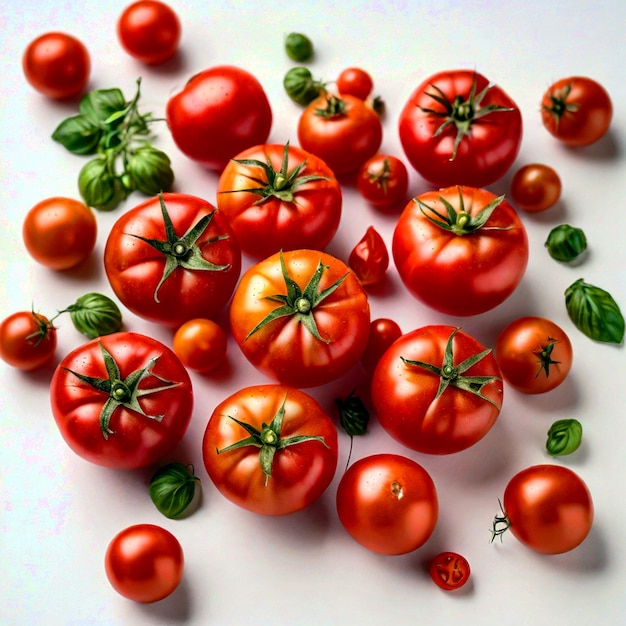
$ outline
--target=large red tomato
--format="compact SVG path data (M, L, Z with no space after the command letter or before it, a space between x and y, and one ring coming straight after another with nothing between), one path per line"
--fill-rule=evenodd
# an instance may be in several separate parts
M402 110L399 120L399 137L409 162L422 177L437 187L459 184L477 187L487 186L501 178L509 170L519 151L522 135L522 116L515 102L499 87L490 83L486 77L472 70L441 71L423 81L414 91Z
M202 448L205 467L212 481L223 495L236 504L251 511L266 515L284 515L304 509L318 499L330 484L336 471L338 450L337 428L315 399L302 391L281 385L258 385L241 389L223 401L214 409L205 431Z
M226 65L213 67L197 74L188 81L182 91L172 96L166 106L167 122L175 143L185 155L212 170L221 171L231 158L248 148L266 142L270 132L272 121L272 113L269 101L261 84L252 74L238 67Z
M243 251L251 256L262 259L281 250L291 250L300 248L323 249L332 239L338 228L341 216L342 200L341 188L330 168L318 157L291 145L264 144L245 150L228 163L219 178L217 192L217 207L226 217Z
M93 340L75 349L62 359L54 373L50 387L50 396L53 415L61 434L70 447L81 457L99 465L123 469L144 467L160 460L178 444L188 427L193 406L193 391L188 373L173 351L156 340L140 334L129 332L120 332Z
M500 304L514 292L525 272L529 255L526 230L517 213L510 203L486 190L470 187L456 186L420 194L406 206L395 227L392 244L393 257L400 276L413 295L436 310L447 314L463 316L475 315L489 310Z
M382 356L373 374L371 385L372 400L380 423L391 436L413 450L431 454L446 454L458 452L475 444L487 434L499 416L503 397L503 388L500 370L491 350L487 349L471 336L452 326L432 325L414 330L397 339Z
M367 295L355 274L341 261L326 253L313 250L295 250L273 255L249 268L236 288L230 307L230 318L233 335L243 353L254 366L275 380L296 387L313 387L335 380L359 361L366 347L369 335L370 313Z
M225 305L231 296L241 271L241 253L237 242L225 218L208 202L195 196L177 193L166 193L149 199L123 214L113 226L107 240L104 256L106 274L115 293L124 305L136 314L148 320L172 326L177 326L193 318L209 318L217 314Z

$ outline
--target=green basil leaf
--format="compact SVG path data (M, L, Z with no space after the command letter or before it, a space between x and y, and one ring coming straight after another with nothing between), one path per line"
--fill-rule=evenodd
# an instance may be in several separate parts
M565 290L565 299L568 315L576 327L587 336L593 340L600 342L621 344L624 338L625 324L623 316L618 305L610 294L599 287L586 283L581 277Z
M80 113L87 118L94 124L99 125L107 120L113 114L125 109L128 106L121 90L117 88L110 88L112 89L95 90L88 93L81 100L79 106Z
M305 67L292 67L286 74L283 80L283 86L288 96L295 102L303 106L307 105L318 97L324 89L324 84L313 79L311 72Z
M79 297L74 304L65 309L70 313L71 319L76 329L91 339L101 336L111 334L120 330L122 326L122 315L120 309L112 299L105 295L98 293L92 292Z
M314 49L312 41L305 35L301 33L293 32L288 34L285 40L285 50L288 57L297 62L305 62L311 59L313 55Z
M553 423L548 432L548 438L546 444L546 448L549 454L555 456L561 456L570 454L579 448L581 444L583 432L581 423L575 419L562 419Z
M158 469L151 479L149 487L149 494L154 504L162 514L171 519L181 518L194 499L196 492L196 488L199 484L199 478L194 474L193 466L186 466L178 462L173 462Z
M126 197L127 193L121 181L118 177L111 175L106 157L89 160L80 171L78 181L79 191L83 199L87 205L98 210L103 210L107 211L116 208L121 201Z
M102 135L102 130L88 118L82 115L77 115L65 119L56 128L52 135L52 139L63 145L69 151L75 154L82 155L87 155L94 154L97 150L100 139Z
M586 237L582 229L566 224L562 224L552 229L547 238L545 245L551 257L558 261L565 262L571 262L582 254L587 249L587 242Z
M369 413L360 397L356 396L351 392L345 399L341 398L336 398L335 403L339 411L340 425L349 436L355 436L362 435L366 433L369 420Z
M130 176L133 187L145 194L151 196L170 190L173 184L174 178L174 174L171 167L169 157L163 152L149 145L143 145L138 149L127 159L126 166L126 173Z

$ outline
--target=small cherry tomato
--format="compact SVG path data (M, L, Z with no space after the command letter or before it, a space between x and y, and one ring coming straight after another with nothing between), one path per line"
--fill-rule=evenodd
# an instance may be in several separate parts
M214 369L224 362L227 348L227 335L215 321L208 319L196 318L183 323L174 334L173 343L173 350L185 367L198 372L207 372Z
M454 552L442 552L435 556L430 565L430 574L433 581L442 589L447 591L458 589L468 582L470 575L470 568L469 563L466 558L461 555Z
M562 186L561 180L554 169L544 164L528 164L517 170L513 177L511 185L511 196L515 204L525 211L534 213L546 210L554 206L560 198Z
M402 336L402 332L400 326L393 320L385 318L380 318L372 321L370 325L370 330L369 337L366 349L362 357L362 362L367 372L371 375L382 356L394 341Z
M363 237L352 250L349 257L349 265L364 286L372 286L380 284L385 277L389 264L389 254L384 240L374 227L370 226Z
M357 180L357 188L362 197L377 208L385 208L400 203L405 200L408 189L409 181L408 171L403 161L393 156L384 154L377 154L367 161L360 169Z
M336 84L339 94L344 95L348 94L356 97L362 100L366 100L373 90L373 80L370 74L361 68L351 67L343 70L337 79Z
M43 315L29 311L21 311L12 314L0 323L0 358L13 367L27 371L36 369L44 365L51 360L55 352L57 344L56 330L50 321Z

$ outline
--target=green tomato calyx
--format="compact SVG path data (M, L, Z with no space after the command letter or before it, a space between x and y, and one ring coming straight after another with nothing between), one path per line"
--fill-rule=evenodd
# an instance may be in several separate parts
M532 353L537 357L539 364L539 368L536 374L536 379L543 371L547 379L550 375L550 365L557 365L561 363L560 361L556 361L552 359L552 354L554 347L558 340L548 337L545 345L541 345L539 349Z
M510 527L511 523L506 513L503 508L500 500L498 499L500 509L500 513L496 514L492 523L491 536L490 543L493 543L496 537L499 537L502 543L502 537Z

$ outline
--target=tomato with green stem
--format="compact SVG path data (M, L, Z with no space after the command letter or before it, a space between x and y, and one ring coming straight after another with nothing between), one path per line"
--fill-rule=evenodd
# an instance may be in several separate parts
M57 331L49 318L34 311L19 311L10 315L0 323L0 358L12 367L26 371L31 371L42 367L51 361L55 353L57 345Z
M386 154L376 154L365 162L359 172L357 180L357 188L362 197L376 208L386 208L391 207L405 200L407 194L409 182L408 171L404 162L394 156Z

